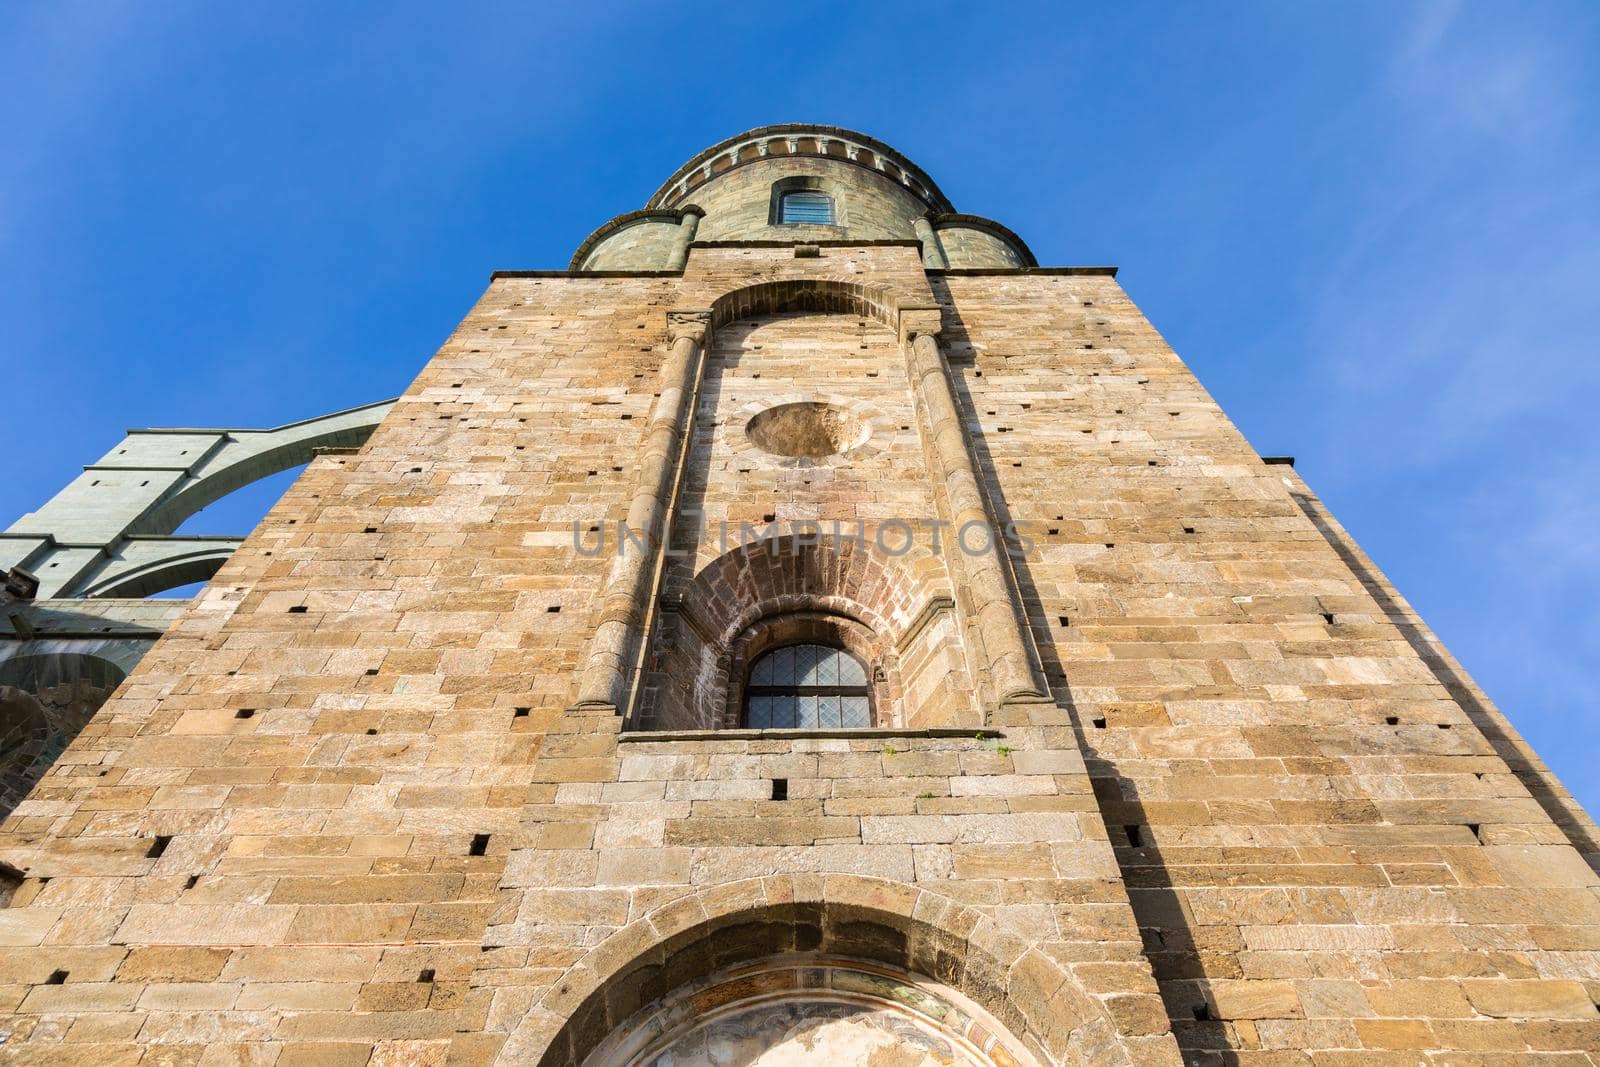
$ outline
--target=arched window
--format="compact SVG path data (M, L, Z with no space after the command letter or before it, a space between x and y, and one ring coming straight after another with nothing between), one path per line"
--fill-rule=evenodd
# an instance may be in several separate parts
M872 726L872 692L866 667L860 660L842 650L813 643L781 647L765 653L752 667L745 693L744 723L748 728L765 729L859 728Z
M810 224L833 225L835 221L833 198L825 193L812 190L797 190L782 193L779 204L778 219L779 224Z

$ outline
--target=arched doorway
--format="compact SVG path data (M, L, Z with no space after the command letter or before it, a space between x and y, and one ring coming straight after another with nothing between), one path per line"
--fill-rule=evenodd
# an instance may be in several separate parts
M761 1059L792 1043L827 1037L831 1047L884 1050L875 1066L927 1067L941 1060L897 1059L889 1053L942 1049L959 1067L1050 1067L1065 1063L1128 1064L1132 1061L1116 1022L1067 966L1001 930L992 918L928 887L840 874L760 878L709 886L663 904L613 933L565 971L520 1023L502 1051L502 1062L557 1067L715 1063L749 1067L820 1061ZM739 1031L751 1034L742 1057L696 1058L690 1050L715 1043L719 1051ZM717 1026L696 1036L696 1026L721 1019ZM658 1057L675 1046L683 1053L675 1060Z

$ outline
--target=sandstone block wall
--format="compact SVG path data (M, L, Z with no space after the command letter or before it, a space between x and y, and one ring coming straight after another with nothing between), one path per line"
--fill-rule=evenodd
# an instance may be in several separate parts
M1532 1062L1560 1050L1581 1058L1596 1038L1598 880L1577 849L1589 841L1570 812L1530 795L1560 793L1527 767L1525 747L1461 686L1434 669L1433 639L1382 598L1387 584L1356 554L1291 468L1264 464L1118 286L1106 278L950 278L934 285L946 307L946 339L975 357L963 374L977 449L986 453L1000 500L1044 533L1018 570L1040 647L1075 726L1176 1036L1189 1061L1340 1062L1346 1060Z
M1596 1046L1597 878L1526 783L1542 780L1440 676L1292 472L1262 462L1110 277L1025 273L929 277L913 246L694 249L683 277L499 277L357 454L319 457L0 829L0 856L26 874L0 919L0 990L8 1060L45 1063L574 1062L645 1003L732 961L792 950L829 952L933 977L980 1005L1042 1062L1229 1063L1585 1062ZM936 304L966 434L997 519L1023 523L1035 546L1012 570L1052 701L982 706L983 729L915 729L841 736L635 731L611 711L568 707L609 560L573 552L571 527L622 514L666 349L666 311L710 307L729 292L791 279L873 286L879 300ZM762 395L751 374L770 336L778 392L831 391L880 409L894 428L910 400L899 342L835 308L812 308L825 362L801 358L802 318L721 331L694 433L699 494L731 514L806 513L805 466L742 471L725 415ZM872 515L921 504L911 432L888 428L867 492L846 467L829 468L835 503ZM983 664L956 589L947 640L960 665Z

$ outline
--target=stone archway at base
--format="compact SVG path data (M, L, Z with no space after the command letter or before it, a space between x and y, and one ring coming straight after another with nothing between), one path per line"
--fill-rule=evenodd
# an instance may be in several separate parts
M1072 971L982 913L927 887L843 874L775 876L706 887L661 906L616 931L572 966L525 1016L502 1051L501 1062L556 1067L581 1067L597 1048L639 1013L742 965L805 959L814 967L829 959L875 964L922 987L947 989L992 1018L1022 1053L1044 1067L1068 1064L1127 1064L1133 1061L1104 1002L1086 992Z

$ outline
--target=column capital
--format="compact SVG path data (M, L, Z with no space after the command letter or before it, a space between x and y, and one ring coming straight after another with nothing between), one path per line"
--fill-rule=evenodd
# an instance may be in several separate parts
M669 339L674 342L685 337L689 338L697 344L703 344L711 322L712 312L708 309L667 311L667 316Z
M940 333L942 325L942 312L938 305L902 305L899 310L898 324L902 342L910 343L922 335L935 336Z

